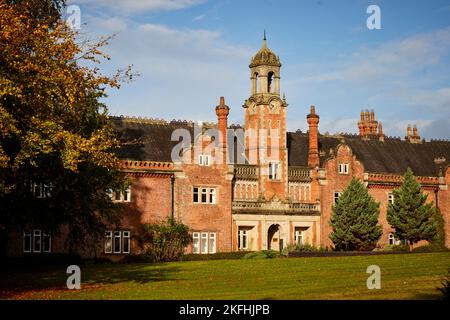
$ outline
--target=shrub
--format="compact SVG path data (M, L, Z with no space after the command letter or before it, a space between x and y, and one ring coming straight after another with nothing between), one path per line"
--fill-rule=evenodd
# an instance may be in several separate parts
M237 252L221 252L213 254L191 254L183 255L180 260L183 261L196 261L215 260L236 259L240 259L244 257L244 256L249 253L244 251L241 251Z
M439 243L430 243L430 244L418 247L413 249L413 252L436 252L449 251L449 249Z
M323 252L327 252L329 251L328 247L324 247L320 246L321 247L315 247L309 244L291 244L284 248L281 254L287 256L291 253L304 253Z
M176 222L174 219L170 218L165 222L157 224L147 224L143 225L143 234L139 241L145 255L149 256L152 262L163 262L179 260L182 255L185 248L192 240L187 226L181 223Z
M264 251L250 252L248 253L243 256L243 259L269 259L276 258L280 257L280 253L278 251L272 250L262 250Z

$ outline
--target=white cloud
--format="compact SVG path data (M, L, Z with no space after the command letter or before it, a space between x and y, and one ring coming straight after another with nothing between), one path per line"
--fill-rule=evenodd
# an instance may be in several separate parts
M420 69L430 66L437 65L445 54L450 50L450 27L436 32L415 35L399 41L390 41L374 48L362 48L351 55L336 62L339 64L334 66L334 70L327 72L307 75L302 79L305 81L313 81L317 82L330 81L347 81L357 83L364 83L385 82L394 79L410 77Z
M216 119L214 108L218 103L220 96L225 96L226 102L232 109L230 115L230 122L242 122L242 103L249 93L248 69L245 67L255 50L245 46L231 43L225 40L220 32L203 29L178 29L163 25L149 23L137 24L130 20L108 19L89 17L87 27L90 33L105 33L117 26L124 27L105 49L112 59L108 64L110 70L132 64L141 75L135 82L125 85L118 91L113 90L109 92L111 98L107 100L111 113L138 116L156 117L170 119L174 118L211 121Z
M198 5L205 2L207 0L94 0L72 0L69 4L81 4L94 7L100 7L117 15L124 13L134 13L141 12L139 13L154 11L164 11L184 9L190 7Z

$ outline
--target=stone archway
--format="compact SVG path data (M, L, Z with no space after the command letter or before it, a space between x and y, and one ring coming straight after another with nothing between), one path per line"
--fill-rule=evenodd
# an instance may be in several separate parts
M268 229L267 236L268 234L267 243L267 248L268 250L272 250L281 251L283 248L283 244L284 246L283 240L281 237L281 226L278 224L272 224Z

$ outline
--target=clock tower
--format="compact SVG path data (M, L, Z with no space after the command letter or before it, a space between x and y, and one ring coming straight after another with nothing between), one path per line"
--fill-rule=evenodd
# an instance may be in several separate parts
M266 36L264 31L263 46L252 59L250 65L251 95L245 102L243 106L245 110L246 154L249 164L258 165L260 198L267 200L276 199L284 202L288 194L287 189L287 159L286 136L286 110L287 104L285 98L280 99L280 72L281 64L278 56L268 48Z

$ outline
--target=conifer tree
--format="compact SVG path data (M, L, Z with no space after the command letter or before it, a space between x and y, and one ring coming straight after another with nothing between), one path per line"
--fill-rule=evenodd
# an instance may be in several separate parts
M378 223L379 209L379 204L369 195L367 190L360 180L355 177L341 195L332 209L333 214L330 221L333 231L330 236L337 250L370 250L374 248L382 233L381 227Z
M411 250L414 243L423 240L432 240L438 232L438 224L435 217L437 213L433 203L426 203L427 196L422 193L420 184L416 180L411 169L409 167L405 174L403 182L399 190L393 190L394 199L394 203L389 205L387 213L387 219L389 223L395 230L395 235L398 239L407 240Z

